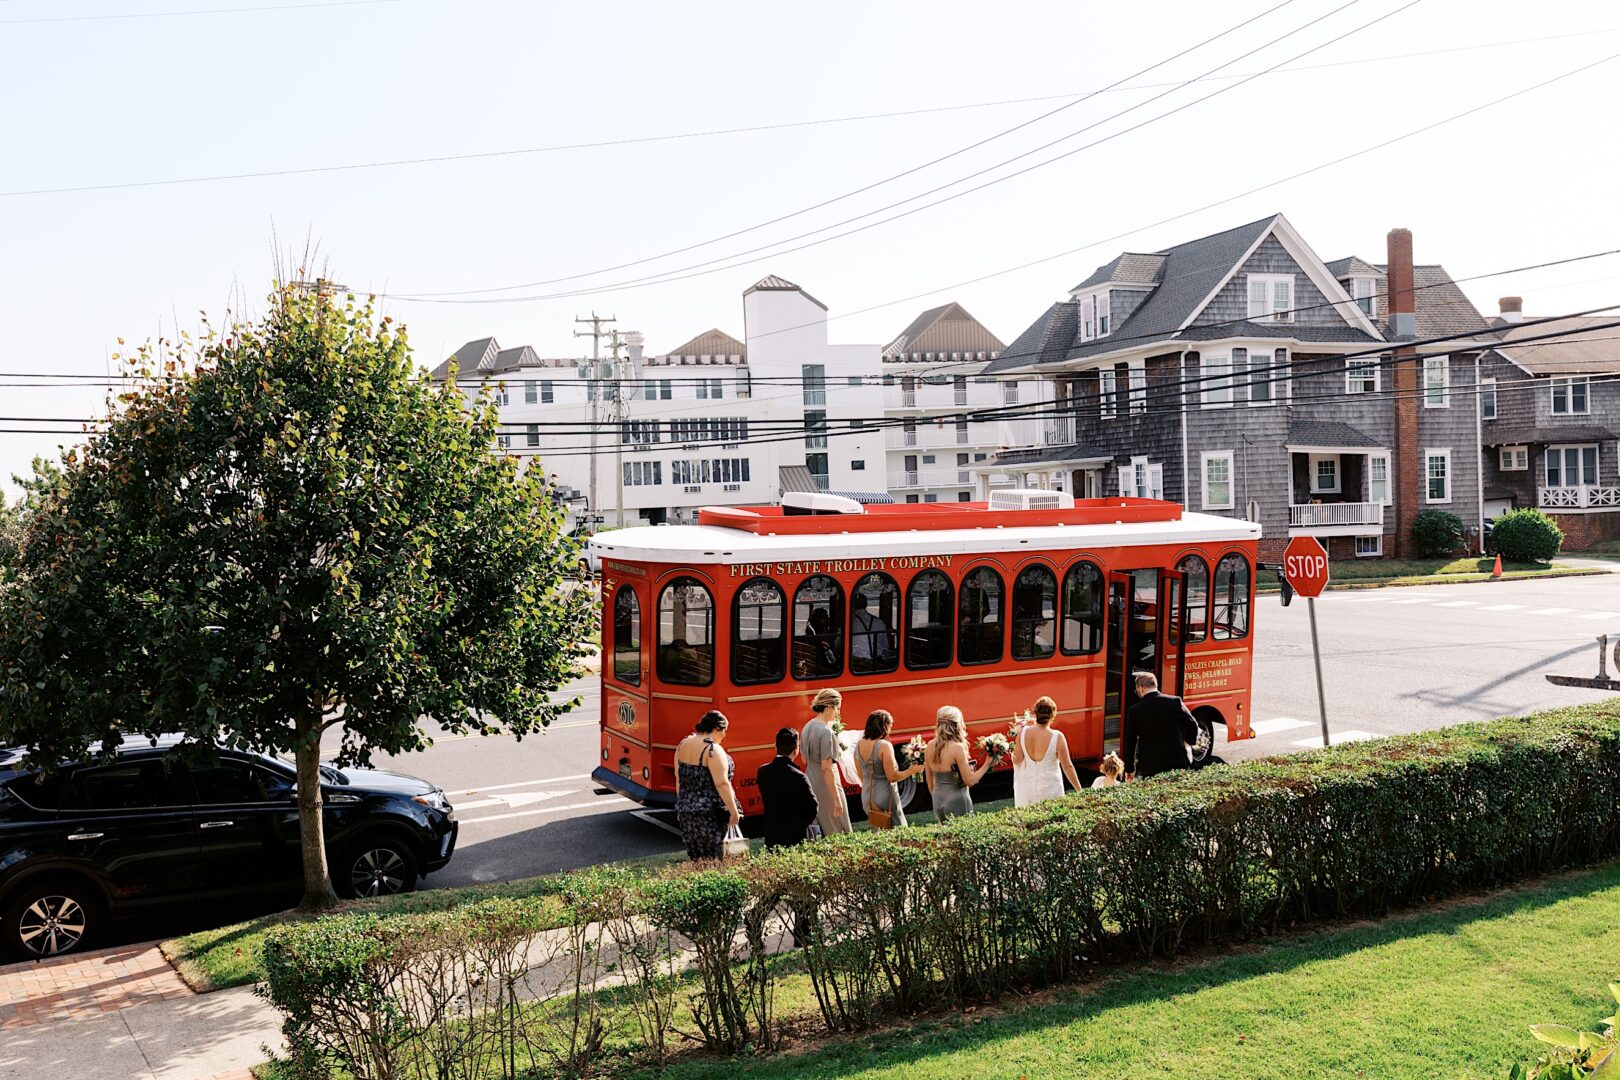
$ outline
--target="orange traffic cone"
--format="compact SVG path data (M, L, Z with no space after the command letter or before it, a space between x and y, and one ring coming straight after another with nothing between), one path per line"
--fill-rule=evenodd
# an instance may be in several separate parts
M1500 554L1497 553L1491 577L1493 579L1500 579L1502 576L1502 562Z

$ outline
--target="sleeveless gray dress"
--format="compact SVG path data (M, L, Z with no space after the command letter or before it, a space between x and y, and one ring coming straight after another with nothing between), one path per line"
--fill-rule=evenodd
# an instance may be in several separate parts
M882 765L880 748L873 744L869 759L862 759L858 744L854 753L862 778L862 808L869 814L874 809L891 814L893 827L904 827L907 823L898 795L897 785L888 779Z
M969 787L964 783L957 767L953 764L948 771L934 771L933 803L937 822L942 823L954 817L965 816L973 814L973 805Z

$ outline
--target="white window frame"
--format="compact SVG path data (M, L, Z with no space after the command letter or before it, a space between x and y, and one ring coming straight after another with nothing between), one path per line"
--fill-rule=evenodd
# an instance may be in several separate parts
M1354 544L1354 555L1359 558L1364 557L1382 557L1382 533L1369 536L1357 536L1353 538ZM1370 541L1370 550L1363 550L1363 544Z
M1542 478L1545 487L1574 488L1595 486L1601 478L1601 449L1599 443L1549 444L1544 452ZM1585 450L1592 450L1594 457L1594 477L1590 485L1585 481L1583 456ZM1568 482L1568 471L1566 467L1565 456L1568 452L1576 452L1578 474L1575 483ZM1560 471L1560 481L1557 485L1552 482L1548 472L1548 467L1554 454L1559 455Z
M540 444L540 429L538 424L530 424L526 425L525 434L526 446L530 448L537 448Z
M1095 294L1096 310L1096 337L1107 337L1111 330L1111 302L1109 289Z
M1128 405L1131 413L1145 413L1147 409L1147 396L1145 362L1129 364L1127 372L1129 391Z
M1354 357L1345 360L1346 394L1378 393L1380 389L1380 380L1381 364L1379 358ZM1370 376L1371 386L1365 385Z
M1493 377L1485 377L1480 380L1481 420L1495 420L1498 414L1497 389L1497 380ZM1487 412L1487 402L1489 407Z
M1288 396L1291 385L1288 351L1285 347L1274 348L1262 345L1257 365L1257 351L1253 348L1246 349L1247 359L1243 381L1245 404L1251 407L1268 407L1282 401ZM1257 375L1268 396L1260 399L1255 398ZM1236 365L1234 360L1233 369L1236 378Z
M1528 448L1526 444L1503 445L1499 449L1499 471L1505 472L1520 471L1528 471Z
M1369 276L1357 276L1352 278L1352 298L1363 313L1372 318L1376 316L1377 279Z
M1423 404L1426 409L1449 408L1449 380L1450 360L1449 356L1431 357L1424 358L1423 369ZM1431 372L1437 370L1441 373L1438 385L1430 382Z
M1221 355L1204 355L1200 361L1200 407L1204 409L1231 408L1233 403L1233 357L1229 352Z
M1295 275L1250 273L1246 275L1246 308L1248 321L1293 323L1294 319ZM1256 303L1256 286L1264 286L1260 305ZM1276 290L1279 285L1286 286L1286 298L1279 297Z
M1370 502L1388 506L1392 506L1392 464L1390 452L1369 453L1366 457L1367 469L1368 498ZM1374 491L1373 461L1381 462L1384 466L1383 492L1381 497Z
M1311 494L1337 494L1342 492L1342 467L1341 454L1308 454L1308 470L1309 490ZM1320 485L1318 464L1331 461L1333 468L1332 487Z
M1218 451L1201 453L1201 485L1202 507L1206 510L1230 510L1234 508L1234 490L1233 465L1234 455L1232 451ZM1223 463L1225 467L1225 479L1213 482L1225 485L1226 495L1224 501L1212 499L1211 486L1210 465L1215 462Z
M1423 485L1424 503L1431 505L1445 505L1451 503L1453 493L1452 452L1451 448L1425 448L1422 479ZM1444 497L1440 498L1431 497L1430 484L1431 480L1430 469L1431 462L1436 459L1444 460L1443 478L1445 483Z
M1590 411L1590 383L1588 377L1560 377L1549 380L1549 407L1552 415L1588 415ZM1578 383L1583 387L1583 408L1576 410L1574 406L1573 386ZM1565 408L1561 409L1557 408L1557 393L1560 388L1564 390Z
M1100 418L1104 420L1116 418L1118 401L1117 392L1117 372L1112 368L1098 369Z
M1093 340L1096 336L1095 329L1096 296L1085 296L1080 302L1081 341Z
M1118 468L1121 497L1131 497L1163 499L1163 465L1149 462L1147 456L1135 456L1130 459L1130 464Z

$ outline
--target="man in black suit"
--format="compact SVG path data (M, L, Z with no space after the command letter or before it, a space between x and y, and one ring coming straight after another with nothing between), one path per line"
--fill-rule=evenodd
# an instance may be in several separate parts
M1198 724L1181 699L1159 693L1157 677L1150 672L1137 672L1134 676L1135 693L1140 700L1129 708L1122 739L1122 750L1127 778L1146 777L1173 770L1189 768L1189 748L1198 738Z
M807 777L791 760L798 748L799 735L792 727L785 727L776 734L775 744L778 756L758 769L757 783L764 810L764 841L767 848L795 845L805 841L808 827L817 818L818 802Z

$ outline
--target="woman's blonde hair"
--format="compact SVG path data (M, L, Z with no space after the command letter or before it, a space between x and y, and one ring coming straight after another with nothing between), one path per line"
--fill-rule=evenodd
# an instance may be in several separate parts
M812 703L812 711L818 714L828 709L841 708L842 697L838 690L830 688L825 688L817 693Z
M941 706L936 715L936 737L945 742L952 741L966 743L967 737L964 717L961 709L953 705Z
M1054 719L1058 711L1056 702L1049 696L1042 696L1036 700L1033 706L1034 718L1038 724L1047 725Z
M1102 759L1100 768L1103 775L1116 780L1124 771L1124 763L1117 753L1109 752Z

